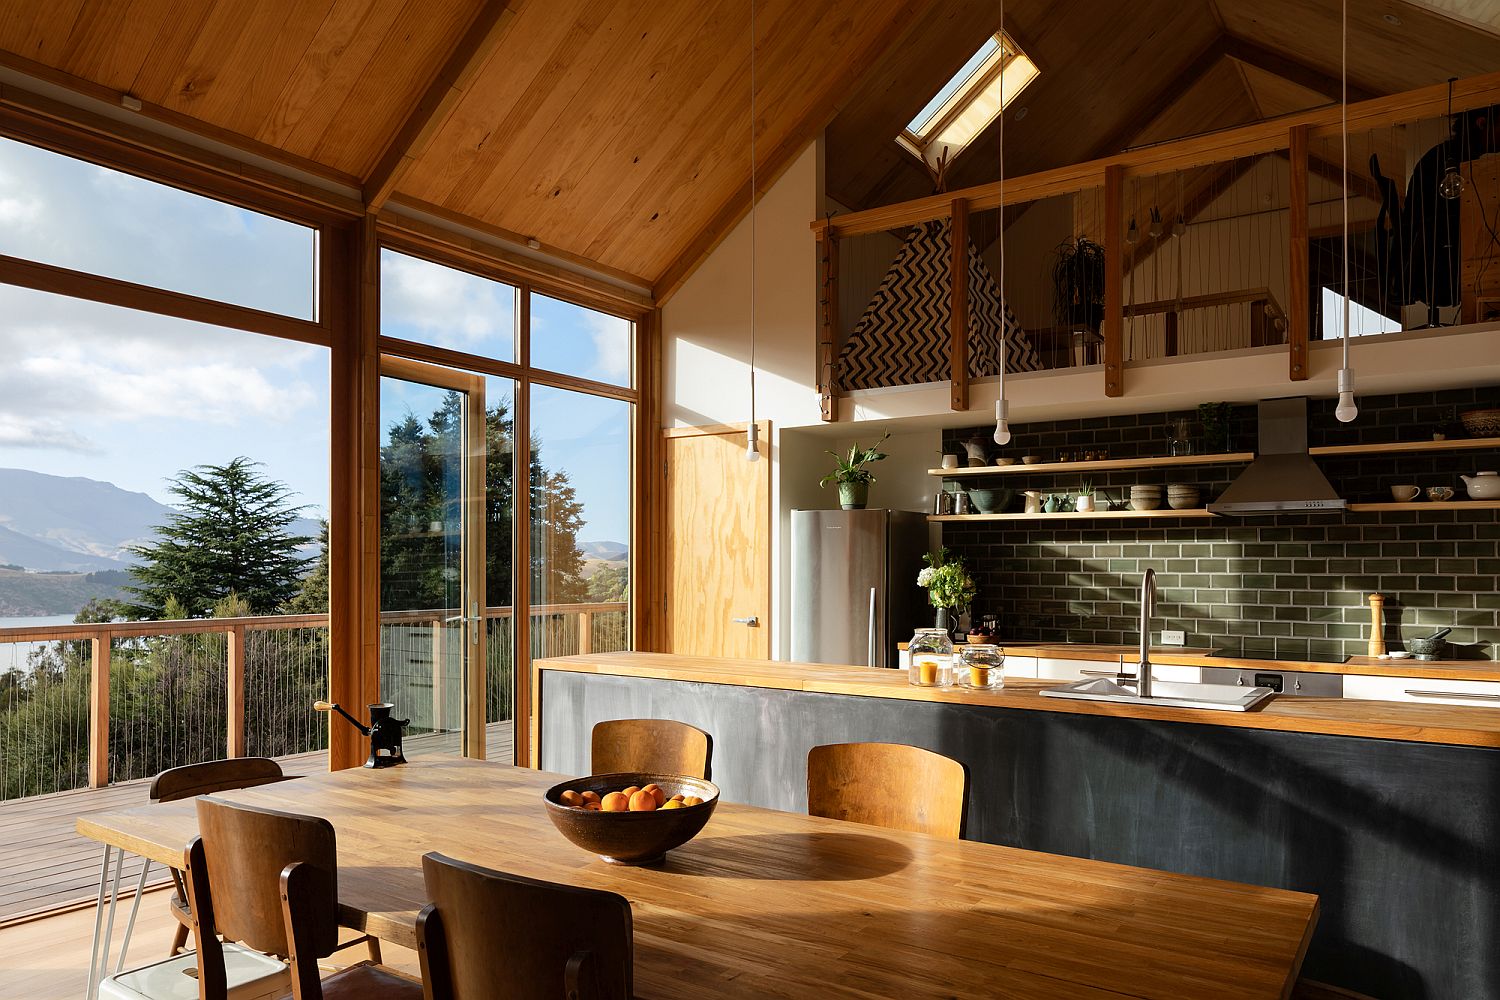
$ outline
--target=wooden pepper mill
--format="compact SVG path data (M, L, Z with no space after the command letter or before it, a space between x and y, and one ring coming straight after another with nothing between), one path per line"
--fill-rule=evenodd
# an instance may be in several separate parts
M1367 597L1371 608L1371 628L1368 643L1368 656L1373 657L1385 656L1387 650L1383 635L1383 612L1384 596L1378 593L1372 593Z

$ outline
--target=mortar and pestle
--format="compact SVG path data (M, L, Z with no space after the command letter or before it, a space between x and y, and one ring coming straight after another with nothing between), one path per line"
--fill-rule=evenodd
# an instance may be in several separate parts
M1448 645L1445 636L1451 632L1452 628L1443 628L1430 636L1405 640L1406 647L1417 659L1430 661L1441 658Z

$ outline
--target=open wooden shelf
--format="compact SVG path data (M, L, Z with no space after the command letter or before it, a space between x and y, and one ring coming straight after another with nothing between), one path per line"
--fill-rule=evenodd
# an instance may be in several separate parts
M1162 518L1202 518L1215 516L1204 507L1179 510L1167 509L1080 512L1072 511L1049 513L1006 513L947 515L928 515L928 522L939 522L1049 521L1112 519L1122 520Z
M1449 501L1372 502L1368 503L1349 503L1346 509L1352 512L1366 512L1444 510L1500 509L1500 500L1453 500Z
M1308 450L1312 456L1342 456L1417 453L1426 451L1500 449L1500 437L1380 443L1373 444L1313 447Z
M1008 466L961 467L956 469L928 469L929 475L950 479L1018 474L1066 472L1072 471L1083 472L1242 463L1248 463L1255 457L1253 452L1238 452L1234 453L1100 460L1077 462L1056 462L1027 465L1018 463Z

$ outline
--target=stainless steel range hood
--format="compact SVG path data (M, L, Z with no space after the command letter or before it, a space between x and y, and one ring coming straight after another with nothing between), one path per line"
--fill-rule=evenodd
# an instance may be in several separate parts
M1262 400L1259 405L1257 457L1208 510L1219 515L1237 515L1273 512L1296 512L1343 511L1347 505L1308 454L1307 435L1307 400L1303 397Z

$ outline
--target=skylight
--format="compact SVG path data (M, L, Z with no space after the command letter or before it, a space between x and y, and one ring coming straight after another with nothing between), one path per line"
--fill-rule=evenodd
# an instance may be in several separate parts
M1039 74L1039 70L1006 33L999 32L989 38L902 130L896 140L912 154L936 164L942 157L945 148L950 162L996 119L1002 110Z

